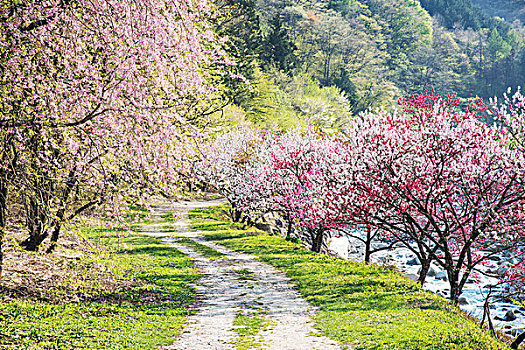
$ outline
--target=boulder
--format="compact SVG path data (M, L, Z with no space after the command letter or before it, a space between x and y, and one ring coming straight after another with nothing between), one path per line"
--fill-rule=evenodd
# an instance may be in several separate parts
M469 305L469 303L466 297L462 296L463 297L459 297L458 301L459 305Z
M418 275L414 274L405 274L405 277L409 279L410 280L414 281L418 281L419 277Z
M346 260L348 260L350 247L348 239L344 236L340 236L338 237L334 237L330 242L328 249L336 254L340 257Z
M507 265L505 264L503 265L502 265L495 271L497 275L501 277L505 275L507 273L508 269Z
M512 310L508 310L505 314L504 318L502 319L505 321L513 321L517 319L517 317Z
M496 316L495 319L501 321L510 322L516 320L517 318L513 311L512 310L508 310L503 317Z
M435 276L435 278L439 280L448 281L448 275L446 271L442 271L438 272Z
M413 259L408 260L406 264L410 266L414 266L419 265L421 264L418 258L416 257L411 258Z

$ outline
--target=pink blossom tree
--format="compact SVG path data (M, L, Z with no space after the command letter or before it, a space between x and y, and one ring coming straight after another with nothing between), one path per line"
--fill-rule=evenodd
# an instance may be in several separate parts
M508 135L479 121L475 112L475 108L484 108L481 104L469 106L465 112L455 111L459 101L451 97L445 98L432 94L415 95L409 101L401 101L403 113L367 113L352 122L347 132L349 150L357 160L360 179L356 182L357 210L363 221L387 231L398 239L420 259L422 267L419 279L423 284L431 261L437 262L447 272L450 288L450 299L456 303L469 276L494 255L519 248L523 243L519 238L524 225L525 191L523 184L523 155L508 146Z
M207 148L207 152L204 152L204 159L200 168L203 175L228 201L232 207L232 221L238 221L244 219L255 221L258 217L267 213L274 209L269 179L266 177L265 168L268 164L268 154L267 150L277 136L271 132L265 132L250 128L244 127L219 135Z
M30 236L26 244L29 249L36 249L52 226L57 233L62 222L90 206L140 193L153 185L171 191L177 187L182 170L180 150L185 138L198 131L191 125L212 111L220 92L207 81L220 73L224 65L232 64L226 56L208 21L214 10L206 0L88 1L51 1L15 1L0 8L0 65L2 72L0 87L0 137L2 141L0 172L0 240L4 232L9 188L14 189L25 198Z
M509 89L504 96L503 100L499 105L497 99L492 100L492 108L489 112L500 126L512 136L512 140L509 146L516 149L523 154L525 153L525 97L521 92L519 87L514 93ZM508 268L500 283L506 285L508 291L504 297L523 301L525 296L524 294L525 286L525 252L523 249L514 253L518 258L516 264ZM521 333L514 341L510 347L517 350L519 346L525 339L525 333ZM525 240L525 234L522 229L519 233L521 236L521 245Z
M336 228L347 227L350 222L347 211L335 210L331 202L336 200L342 206L348 197L334 186L336 178L341 175L347 175L347 160L343 151L341 153L341 144L331 135L321 133L313 129L295 129L281 136L270 149L270 162L267 166L267 178L272 180L271 188L275 203L288 222L296 221L302 227L307 229L311 246L311 250L319 252L322 248L324 239L328 230Z

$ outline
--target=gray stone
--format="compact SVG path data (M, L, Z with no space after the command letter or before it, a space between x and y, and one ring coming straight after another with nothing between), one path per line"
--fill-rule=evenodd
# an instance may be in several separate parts
M405 277L409 279L410 280L414 281L418 281L419 277L418 275L414 274L405 274Z
M501 277L502 276L504 276L508 270L507 265L503 265L501 266L496 270L496 274Z
M435 276L435 278L439 280L448 281L448 275L446 271L442 271L438 272Z
M437 273L438 272L436 268L435 267L431 265L427 273L427 276L432 277L434 277ZM417 273L420 274L422 270L421 266L420 268L419 268Z
M503 319L505 321L513 321L517 319L517 318L513 311L512 310L508 310L505 315Z
M420 262L418 258L416 257L413 258L409 260L408 260L406 264L410 266L420 265Z
M517 318L513 311L512 310L508 310L503 317L496 316L495 318L496 320L508 322L516 320Z
M459 305L469 305L469 303L466 297L459 297L458 301L459 303Z

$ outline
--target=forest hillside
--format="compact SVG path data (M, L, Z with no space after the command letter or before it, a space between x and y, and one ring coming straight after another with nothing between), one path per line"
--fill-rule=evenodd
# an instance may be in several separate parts
M401 97L432 89L444 94L456 92L461 98L480 97L487 99L501 95L510 87L515 88L523 83L525 75L525 31L518 17L525 7L524 1L507 1L503 8L515 14L506 20L496 17L490 6L469 1L414 0L326 0L316 1L294 0L219 0L220 15L217 25L221 34L228 37L232 55L243 58L242 65L235 68L251 82L251 87L233 99L237 108L229 114L244 116L256 123L282 126L312 122L329 127L338 127L347 115L354 115L366 109L392 105Z

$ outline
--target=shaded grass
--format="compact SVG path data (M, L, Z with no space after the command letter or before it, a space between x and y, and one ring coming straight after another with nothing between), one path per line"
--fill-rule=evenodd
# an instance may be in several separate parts
M459 310L440 298L422 290L416 282L410 281L398 273L375 266L346 261L311 252L296 244L275 236L271 236L252 230L222 229L231 223L219 214L225 210L219 207L205 209L192 217L194 229L203 226L199 220L206 220L207 227L213 227L209 218L216 217L216 230L202 233L209 239L216 240L230 249L259 256L260 260L270 264L285 272L293 281L302 295L310 304L319 307L316 318L316 326L328 337L358 349L468 349L476 350L509 349L507 345L496 340L487 333L480 330L477 323L464 317Z
M171 223L173 223L177 221L178 219L178 215L174 212L168 212L164 214L160 217L162 218L164 222Z
M178 237L180 238L175 238L177 242L190 247L194 249L202 255L207 258L212 259L217 259L222 258L225 256L224 254L219 252L214 249L207 246L199 243L189 238L183 237Z
M167 345L173 342L173 338L180 333L183 322L188 313L189 305L193 302L195 292L192 284L197 281L198 276L189 259L176 250L165 245L158 239L136 234L126 238L105 237L106 230L99 228L83 228L82 231L90 241L97 242L97 253L88 254L70 268L80 269L91 266L102 266L113 279L132 281L124 284L122 288L108 293L98 282L88 281L86 288L76 286L63 286L72 296L63 301L59 300L35 298L17 299L0 295L0 349L155 349L162 345Z

